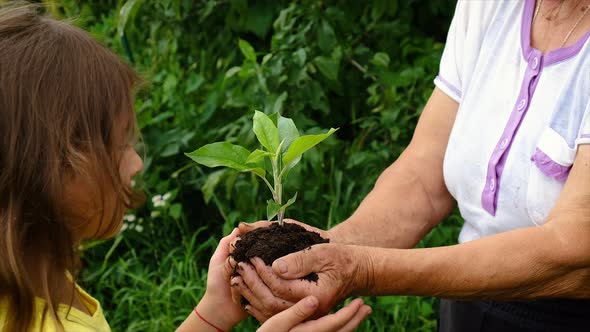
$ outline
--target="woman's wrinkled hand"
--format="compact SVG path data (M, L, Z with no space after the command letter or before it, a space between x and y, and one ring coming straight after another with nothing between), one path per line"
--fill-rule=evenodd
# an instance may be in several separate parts
M364 252L362 247L327 243L315 245L307 249L277 259L270 268L259 258L252 259L250 264L241 262L236 266L239 276L231 277L231 286L250 303L252 315L260 321L264 321L270 317L290 307L296 302L310 295L314 296L319 300L317 315L326 314L338 303L352 294L358 294L369 288L372 281L370 262ZM318 274L318 282L300 279L313 272ZM230 264L236 264L230 259Z
M309 231L318 233L322 238L330 240L330 243L338 243L339 239L335 238L335 235L323 230L292 219L285 219L284 222L296 224L304 228ZM248 223L242 222L238 225L239 233L242 236L249 232L259 228L269 227L273 222L263 220L258 222ZM294 302L283 299L275 298L272 305L275 309L268 312L276 313L292 306ZM236 287L240 279L236 279L231 282L233 286L231 289L234 303L241 304L242 295L239 287ZM229 282L231 277L235 275L235 271L238 267L235 261L230 257L227 262L227 269L225 275L226 280ZM239 236L234 238L230 245L230 254L235 247L235 243L239 240Z

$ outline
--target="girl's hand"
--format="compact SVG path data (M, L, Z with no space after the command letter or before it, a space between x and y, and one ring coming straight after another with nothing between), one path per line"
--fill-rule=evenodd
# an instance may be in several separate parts
M207 288L205 294L197 306L196 310L209 322L224 331L228 331L239 322L247 317L247 314L240 305L233 303L230 287L229 283L225 280L224 276L226 269L226 264L229 254L230 243L237 237L240 231L236 228L232 233L221 240L216 250L210 260L207 281ZM205 331L202 327L204 322L193 312L179 328L177 331Z
M226 261L229 256L230 243L236 238L239 233L239 229L234 229L232 233L221 240L215 252L211 258L209 266L207 282L207 289L197 308L200 314L204 316L209 321L225 331L229 330L239 322L247 317L247 314L240 305L233 303L232 299L230 286L224 277L224 274Z
M313 296L308 296L298 302L293 306L267 320L258 330L258 332L303 332L308 331L321 332L336 331L343 332L354 331L360 324L371 312L371 308L363 303L362 299L356 299L337 312L312 321L302 322L316 312L319 304L318 299ZM250 311L256 309L246 307ZM251 312L255 317L255 313Z

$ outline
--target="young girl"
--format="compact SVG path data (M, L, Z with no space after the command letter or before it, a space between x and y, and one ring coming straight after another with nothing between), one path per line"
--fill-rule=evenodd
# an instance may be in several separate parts
M124 211L134 200L130 187L131 179L143 168L142 160L131 146L137 130L133 107L133 91L140 80L134 71L109 50L95 41L85 31L41 15L36 5L0 6L0 331L111 331L99 303L75 283L79 265L78 245L83 240L111 238L120 230ZM210 263L206 294L179 329L183 331L211 331L228 330L248 315L240 307L232 303L229 283L222 277L230 242L239 234L235 231L222 240ZM269 320L260 330L286 331L292 328L308 330L353 330L371 310L357 299L335 314L300 324L316 310L317 299L309 297Z

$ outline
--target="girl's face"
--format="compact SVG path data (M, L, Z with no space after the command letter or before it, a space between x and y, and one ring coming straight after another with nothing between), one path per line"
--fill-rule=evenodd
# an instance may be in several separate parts
M128 188L132 188L132 178L138 174L143 168L143 161L136 151L131 145L127 145L124 150L120 165L119 166L119 172L121 176L121 180L124 185ZM129 206L130 202L124 202Z
M96 239L97 236L104 239L113 237L119 232L122 225L122 220L125 210L120 207L124 206L128 206L130 202L121 202L119 197L113 188L105 186L102 195L98 189L83 177L77 175L70 183L66 185L66 219L71 221L76 236L80 239ZM136 151L131 145L127 145L121 153L121 157L119 167L119 173L121 177L121 182L126 188L131 189L132 178L142 170L143 166L143 161ZM100 181L98 184L103 185Z

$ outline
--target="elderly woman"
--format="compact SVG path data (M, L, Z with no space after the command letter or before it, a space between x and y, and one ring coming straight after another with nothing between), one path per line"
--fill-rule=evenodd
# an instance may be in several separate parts
M324 312L349 295L417 295L441 297L439 331L569 331L588 330L590 319L590 191L590 7L590 0L528 0L523 1L459 1L449 32L434 90L421 116L411 143L401 156L379 178L374 188L350 218L328 231L316 230L332 241L279 259L269 268L255 259L251 265L241 263L241 275L232 280L235 289L250 302L249 312L262 321L308 294L316 295ZM456 246L410 250L456 206L465 220ZM311 272L319 273L318 283L298 280ZM266 222L239 226L243 231L265 225Z

